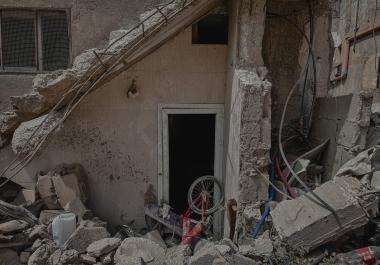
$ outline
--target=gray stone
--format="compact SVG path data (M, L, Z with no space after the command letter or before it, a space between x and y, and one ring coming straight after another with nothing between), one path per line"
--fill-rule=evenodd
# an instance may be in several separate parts
M70 250L64 250L58 249L50 256L49 261L49 265L58 265L75 264L79 262L79 255L78 251L72 249Z
M380 190L380 171L376 171L372 174L371 185L372 189L379 190Z
M28 252L24 251L20 253L20 262L23 264L27 264L28 261L31 255L31 252Z
M115 262L115 265L142 265L146 264L142 259L141 257L129 256L124 256L123 259L117 262Z
M44 265L48 264L49 257L51 256L56 249L54 243L48 243L42 245L33 253L29 259L28 264L29 265Z
M238 252L238 248L239 249L237 245L234 243L233 242L231 239L227 238L223 238L219 243L220 244L228 246L234 251L232 252L236 252L234 253Z
M20 265L21 263L21 262L17 253L17 252L11 249L3 248L4 249L0 249L0 265Z
M358 202L358 195L365 190L358 179L351 177L338 177L333 180L326 182L313 191L334 209L339 218L341 224L338 223L334 215L328 210L316 204L306 197L301 196L296 199L281 202L277 206L271 213L274 226L280 237L287 240L294 248L302 248L306 250L313 249L350 231L363 226L368 223L368 219L366 211L373 215L377 214L378 199L374 196L367 196L364 201Z
M117 248L118 248L121 243L121 239L117 238L105 238L100 240L99 240L92 243L88 246L86 250L89 255L94 257L97 258L103 255L108 253Z
M95 264L96 262L96 258L93 257L89 255L85 254L81 254L79 260L80 258L80 262L86 264Z
M170 247L172 248L168 248L166 252L166 260L165 265L170 265L187 264L187 262L189 259L191 255L191 249L189 246L180 244L181 245Z
M195 245L194 248L194 254L198 252L199 251L200 251L205 248L209 248L215 246L215 243L211 241L204 239L201 238Z
M243 243L239 245L239 253L247 257L255 259L261 260L264 258L269 257L272 255L273 251L273 245L271 240L269 237L269 233L267 230L265 233L256 239L252 240L253 239L242 240Z
M112 264L114 259L115 251L113 251L109 253L100 257L100 259L103 265L105 265Z
M79 226L69 238L65 244L64 245L64 249L66 250L70 249L74 249L78 251L80 253L84 253L89 245L94 242L104 238L109 237L109 234L107 230L103 227L89 227Z
M165 250L156 243L150 240L143 238L138 238L134 237L132 238L128 238L123 241L120 246L115 253L114 260L116 264L124 264L126 257L139 257L144 261L142 262L148 263L152 265L162 265L165 260Z
M261 264L249 258L239 254L233 254L232 257L232 261L231 263L235 265L258 265Z
M231 248L227 246L223 245L212 245L214 246L209 245L209 247L204 247L196 252L190 259L190 265L215 264L227 264L226 258L231 250Z
M29 225L28 223L22 220L13 220L3 223L0 224L0 233L6 234L11 233L17 232L22 230L28 227Z
M145 238L151 240L159 245L163 248L166 249L167 247L158 230L154 230L150 232L149 232L143 236Z
M32 119L38 116L46 111L49 107L45 97L44 97L40 94L36 92L32 92L32 93L21 95L23 96L11 96L10 99L13 108L17 115L26 119Z
M55 217L63 213L65 213L65 211L61 210L43 210L40 212L39 221L39 222L43 224L48 225L52 222Z
M5 112L0 114L0 136L6 138L10 137L16 128L20 125L21 121L20 117L14 112Z
M30 242L34 242L37 238L45 238L50 239L52 238L50 234L47 231L47 227L44 225L36 225L30 229L28 236L28 238Z

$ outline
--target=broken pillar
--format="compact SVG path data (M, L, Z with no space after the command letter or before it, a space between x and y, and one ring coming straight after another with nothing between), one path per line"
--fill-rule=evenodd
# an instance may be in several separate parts
M351 177L339 177L327 182L314 190L315 193L334 209L336 214L322 207L303 195L295 199L281 202L276 207L271 213L273 224L280 237L296 249L303 249L307 251L311 250L327 242L336 240L347 232L363 226L368 223L369 219L367 213L377 215L378 200L376 196L369 196L359 202L358 195L366 191L358 179ZM335 218L339 216L339 221Z
M226 95L226 107L228 114L227 150L225 196L227 201L236 200L237 206L236 227L225 226L224 235L230 235L230 230L236 231L234 238L239 237L247 234L250 229L256 224L255 220L245 220L243 214L246 207L258 207L267 199L268 183L262 178L267 176L267 167L269 160L269 155L271 139L271 84L267 79L267 71L262 60L262 40L264 32L266 14L265 9L266 1L241 0L233 2L230 15L233 27L230 31L230 37L237 45L231 47L229 57L230 62ZM225 224L229 223L226 219ZM235 224L234 220L231 224Z

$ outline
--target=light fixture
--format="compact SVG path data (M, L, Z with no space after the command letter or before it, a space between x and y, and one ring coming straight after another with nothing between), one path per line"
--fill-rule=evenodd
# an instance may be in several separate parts
M136 85L136 82L133 78L132 83L130 87L127 92L127 97L130 98L135 98L139 96L139 92Z

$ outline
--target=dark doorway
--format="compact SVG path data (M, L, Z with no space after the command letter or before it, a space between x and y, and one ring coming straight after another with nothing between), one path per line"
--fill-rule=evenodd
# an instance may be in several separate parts
M187 193L190 186L196 178L206 175L214 175L215 136L215 126L216 114L168 114L169 128L169 196L170 204L176 213L183 213L188 209L187 197Z

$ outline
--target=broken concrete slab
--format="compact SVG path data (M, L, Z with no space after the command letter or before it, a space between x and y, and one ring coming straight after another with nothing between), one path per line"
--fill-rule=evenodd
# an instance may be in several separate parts
M242 239L239 245L239 253L243 255L252 259L259 260L263 260L271 256L273 252L274 247L272 241L269 237L269 232L265 231L262 235L255 239L248 239L248 238L244 240Z
M52 222L55 217L61 214L65 213L65 211L61 210L43 210L40 212L39 221L39 222L43 224L48 225Z
M131 237L133 238L128 238L123 241L115 253L114 260L116 264L127 264L125 260L132 256L133 257L142 259L143 262L148 263L154 265L159 265L164 264L165 258L165 250L154 242L148 239L143 238Z
M40 94L35 92L30 93L22 95L23 96L11 96L10 99L13 109L17 114L20 117L24 120L29 120L39 116L40 115L46 111L47 111L50 106L46 100L47 99Z
M17 253L17 252L11 249L6 248L2 248L1 250L0 248L0 265L19 265L21 262Z
M190 259L189 265L194 265L213 264L214 261L221 262L225 262L225 260L224 255L227 254L223 252L225 252L225 248L219 249L221 248L219 248L214 245L213 247L205 247L198 251L194 253L194 254ZM219 251L222 250L223 254ZM225 247L227 246L221 245ZM221 264L225 264L227 263L223 263Z
M107 254L100 257L100 260L103 265L106 265L113 264L114 256L116 251L111 251L111 252Z
M49 257L51 256L56 249L55 244L49 241L48 243L44 244L43 244L33 253L29 259L28 264L29 265L44 265L48 264Z
M371 180L371 187L376 190L380 190L380 171L376 171L374 172L373 172Z
M104 238L90 244L87 248L86 250L89 255L98 258L103 255L106 254L119 247L121 243L121 239L117 238Z
M20 154L21 157L28 154L36 148L41 140L49 133L52 128L56 126L62 115L61 113L57 112L53 112L49 117L48 114L44 115L34 119L21 123L19 127L15 131L13 135L12 142L12 149L15 154ZM40 129L33 137L28 143L28 141L34 132L39 126Z
M47 228L45 225L36 225L30 229L28 233L28 238L30 242L33 242L39 238L43 238L50 239L53 237L48 233Z
M340 226L333 214L328 210L316 204L306 197L301 196L296 199L281 202L277 206L271 213L274 226L280 237L284 239L295 248L301 248L307 251L316 248L322 244L336 239L347 232L364 225L368 223L368 219L366 212L376 215L378 201L376 197L370 196L359 203L357 195L365 190L358 179L351 177L339 177L327 182L313 191L334 209L339 217Z
M376 165L380 162L375 162L378 160L380 153L380 146L375 146L360 153L356 156L350 160L345 163L338 171L334 177L351 176L363 176L371 173L375 170L379 169Z
M74 249L78 251L80 253L85 253L88 246L92 243L101 239L109 237L109 234L107 230L103 227L89 227L79 226L69 238L66 243L65 243L63 248L66 250L70 249Z
M159 245L163 248L166 249L167 247L158 230L154 230L152 231L147 233L142 237L151 240Z
M43 200L45 204L48 209L59 209L61 208L58 202L58 199L54 190L54 188L52 178L48 173L47 175L39 176L36 184L37 190L41 199L43 199Z
M123 257L122 261L115 262L115 265L142 265L146 264L142 259L141 257L129 256L125 256L127 257Z
M188 260L189 260L192 253L191 249L188 245L184 245L180 244L182 245L174 246L172 247L167 249L166 254L166 260L165 264L168 265L187 264Z
M52 176L52 181L54 186L55 192L58 196L58 200L62 208L63 208L69 203L73 201L81 196L81 192L80 183L77 176L74 174L71 174L63 176L58 175Z
M49 261L49 265L60 265L77 264L79 261L79 254L76 250L70 249L72 250L64 250L58 249L50 256Z
M96 258L92 257L92 256L85 254L81 254L79 257L80 262L84 264L95 264L96 262Z
M64 209L68 212L74 213L78 218L78 221L80 221L85 217L89 215L92 215L90 210L87 209L82 202L79 197L76 197L75 199L67 203L64 207Z
M20 220L10 220L12 221L5 222L0 224L0 233L7 234L17 232L25 229L30 226L29 225L26 221Z
M9 111L11 112L4 112L0 114L0 135L5 136L11 136L16 128L20 125L22 120L20 118L15 112Z

